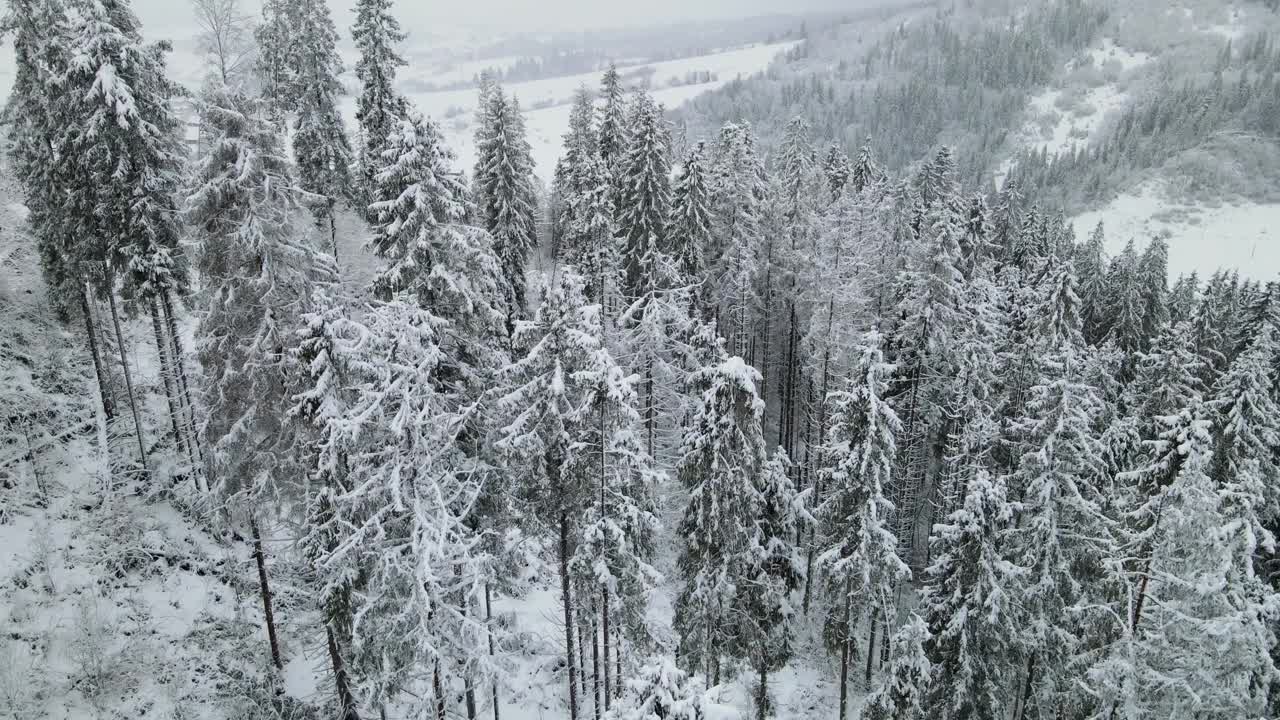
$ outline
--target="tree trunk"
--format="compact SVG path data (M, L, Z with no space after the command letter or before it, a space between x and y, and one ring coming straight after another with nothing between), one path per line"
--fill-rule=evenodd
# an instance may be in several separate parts
M108 296L111 313L117 341L121 364L131 411L134 422L141 463L145 474L149 477L150 473L144 435L133 387L124 340L115 300L114 291L109 291Z
M493 620L491 594L491 586L486 581L485 588L486 624L489 628L488 637L488 644L489 654L492 659L496 655L495 646L492 629ZM498 683L496 679L492 685L492 707L494 720L500 720L499 693Z
M650 358L646 363L645 372L645 395L647 400L644 419L646 432L646 439L647 451L650 458L655 458L655 440L657 415L656 411L654 393L655 384L653 374L653 362Z
M604 587L602 591L602 610L601 614L602 624L603 659L603 676L604 704L605 710L609 710L611 705L610 645L610 600L608 588Z
M595 720L600 720L602 708L601 691L601 665L600 650L601 646L595 614L594 601L593 601L591 625L590 629L591 639L592 669L593 713ZM607 657L605 663L607 664Z
M623 639L620 626L615 625L614 634L614 644L615 648L614 653L615 662L614 689L614 697L621 697L623 686L622 661L622 655Z
M336 685L336 689L341 710L341 720L359 720L359 716L354 698L350 688L350 681L332 628L326 623L327 644Z
M581 608L578 616L579 622L576 632L577 633L579 696L584 703L587 696L587 657L586 644L584 634L584 622L581 618L582 613Z
M1025 675L1024 687L1020 699L1017 716L1018 720L1025 720L1027 712L1026 708L1031 696L1033 687L1036 658L1035 652L1028 659Z
M282 670L282 664L274 616L272 596L269 585L264 552L260 531L255 517L250 515L250 523L255 559L260 585L260 591L269 645L272 661L277 670Z
M331 240L331 245L336 266L339 257L338 250L338 245L336 239L336 229L335 210L336 202L331 197L328 201L328 217Z
M769 714L768 681L768 668L766 663L762 662L759 669L759 682L756 699L757 711L757 720L766 720Z
M843 636L841 646L840 690L839 720L844 720L847 716L848 686L848 673L850 661L850 649L852 641L851 612L851 580L847 578L844 587L843 622Z
M106 378L105 370L97 341L97 331L94 324L86 290L82 288L80 293L81 307L85 325L86 339L94 366L96 377L105 418L109 425L115 416L115 410Z
M873 669L873 662L875 658L875 643L878 621L878 615L873 610L871 614L871 623L867 649L867 656L865 672L865 686L870 691Z
M844 720L847 716L848 692L847 684L848 666L850 661L849 654L849 644L847 640L841 644L840 674L839 703L838 720Z
M174 366L177 373L176 383L186 409L189 436L199 462L203 463L203 451L196 420L196 415L185 367L185 357L170 295L167 290L160 297L169 332L169 339L172 346ZM201 489L207 492L208 488L203 473L197 473L205 487Z
M194 472L195 464L194 455L187 442L179 415L174 384L175 379L167 340L164 336L157 302L153 297L150 307L152 326L157 351L161 366L161 372L174 438L175 446L179 453L187 455Z
M567 511L561 511L559 526L559 559L561 582L563 614L565 626L566 659L568 678L570 720L578 720L577 692L577 672L573 638L575 628L573 617L568 568L569 553L568 530L569 519Z
M436 661L433 670L433 692L436 703L436 720L446 720L446 705L442 680L439 668L439 661Z

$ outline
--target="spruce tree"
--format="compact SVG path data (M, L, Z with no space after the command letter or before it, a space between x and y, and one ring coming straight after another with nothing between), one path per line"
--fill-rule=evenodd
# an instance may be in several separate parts
M406 102L396 91L394 85L397 69L407 64L395 48L407 37L391 11L391 0L359 0L355 9L356 18L351 31L353 40L360 51L360 57L355 66L355 74L362 84L362 90L357 100L356 116L362 142L357 160L363 175L360 191L363 204L368 205L377 183L377 173L382 167L382 156L390 134L407 111Z
M920 616L914 615L894 633L890 642L889 661L884 680L865 700L860 717L866 720L911 720L926 717L924 699L924 694L934 670L925 649L930 637L928 628Z
M834 202L839 199L849 181L851 173L851 168L848 156L837 143L833 143L824 158L822 166L827 185L830 201Z
M833 465L822 469L824 496L818 514L824 550L817 559L825 569L831 597L827 634L832 649L840 651L841 719L847 714L849 664L853 661L854 607L865 608L869 622L888 626L893 605L893 590L898 583L910 577L910 571L897 553L897 542L892 523L893 506L884 493L890 484L896 451L896 437L902 425L884 398L893 367L884 362L879 335L873 332L863 339L847 390L834 393L827 399L832 407L831 427L824 458Z
M1078 248L1075 258L1075 268L1080 281L1079 292L1082 305L1082 328L1085 340L1091 345L1100 344L1107 336L1112 317L1108 303L1104 226L1099 222L1086 242Z
M1009 696L1013 647L1011 622L1015 619L1012 591L1020 571L1004 557L998 541L1012 522L1012 506L1007 500L1003 482L980 470L968 478L962 505L934 529L934 561L927 571L922 604L930 633L925 652L935 669L924 700L925 716L942 720L965 718L992 720L1005 717L1011 705Z
M285 409L290 404L285 369L290 339L312 283L324 265L306 239L297 237L294 228L300 206L291 182L288 162L279 135L260 104L222 90L214 90L202 101L202 122L213 134L205 154L197 161L185 212L198 246L196 260L202 281L200 301L203 313L197 332L197 351L204 378L205 415L200 431L211 451L207 469L220 495L248 515L260 576L262 596L274 664L281 667L258 520L259 508L297 493L294 477L282 477L276 470L287 463Z
M620 76L612 62L602 77L599 96L603 103L600 109L598 128L596 136L598 140L597 151L606 168L612 173L626 150L628 132L624 94Z
M711 232L710 191L708 183L704 145L698 142L686 155L677 172L672 193L671 214L667 224L668 247L672 256L677 262L686 282L700 284L706 280L708 261L706 253L711 242ZM699 291L699 298L705 298L704 293Z
M536 221L537 203L533 182L533 165L522 116L517 102L495 87L489 94L483 113L482 130L478 130L476 190L479 205L477 209L481 226L490 233L510 296L508 300L513 312L523 312L526 305L525 266L528 254L536 244Z
M295 103L296 117L292 142L300 187L315 197L307 200L318 223L328 226L331 253L337 259L336 210L338 203L351 197L353 188L350 173L352 153L338 105L339 99L345 92L339 78L344 68L336 48L338 37L326 0L295 0L294 24L291 30L295 34L290 59L296 63L289 92Z
M669 251L666 227L671 200L670 179L670 134L661 109L645 91L641 90L635 96L627 123L630 132L625 147L618 160L618 205L616 209L619 231L624 243L623 260L625 267L625 292L628 298L635 299L654 288L656 283L654 264L658 262L657 253Z
M682 484L690 494L678 532L682 542L678 563L683 580L673 625L679 637L678 658L689 669L700 669L711 685L720 684L722 658L733 653L737 622L732 615L737 585L747 572L753 533L760 506L756 485L767 461L762 428L763 403L755 392L759 374L739 357L713 359L691 377L692 388L703 400L688 422L678 474Z

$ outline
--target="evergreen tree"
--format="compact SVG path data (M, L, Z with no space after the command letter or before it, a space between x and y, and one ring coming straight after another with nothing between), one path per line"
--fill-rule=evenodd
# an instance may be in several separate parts
M883 172L875 162L870 148L871 138L867 137L850 171L849 180L854 190L860 192L870 185L881 181L883 177Z
M1146 349L1144 323L1146 319L1146 309L1144 301L1144 289L1140 275L1138 255L1131 239L1121 254L1112 259L1109 267L1107 305L1113 318L1109 335L1121 349L1131 353Z
M826 180L831 202L838 200L849 181L852 170L849 159L843 150L837 143L832 143L823 161L822 168Z
M264 0L262 10L262 20L254 30L254 37L257 47L257 57L255 70L262 95L269 109L272 119L280 129L284 130L286 114L295 108L296 100L294 95L295 75L299 70L294 53L294 44L296 40L296 7L292 0Z
M349 458L349 491L333 497L334 535L319 564L327 578L326 593L338 592L353 576L358 578L359 592L353 593L352 668L369 703L379 708L406 697L415 715L443 715L456 685L468 686L491 671L490 628L475 610L483 602L486 558L467 511L481 497L484 474L461 440L477 406L445 390L435 374L441 370L443 352L436 333L443 323L414 302L395 300L375 307L369 315L370 355L378 359L375 376L361 386L344 422L349 436L358 443Z
M670 218L667 224L668 246L686 281L701 285L706 279L708 263L707 251L711 243L712 221L710 209L710 190L706 173L704 147L702 143L698 143L688 152L678 170L674 184Z
M356 19L351 31L353 40L360 51L360 58L355 67L356 76L362 82L362 91L357 100L356 116L362 141L359 151L359 165L363 173L361 195L367 206L377 185L377 173L382 167L384 149L397 121L405 116L407 109L405 100L396 92L394 85L397 69L406 64L395 48L397 44L403 42L406 36L397 20L391 13L391 0L360 0L355 9Z
M847 390L831 394L828 401L832 407L832 419L825 459L834 465L823 469L824 498L818 514L825 549L818 558L832 591L832 606L828 621L828 636L841 653L841 717L845 716L848 694L848 672L853 653L854 605L867 608L869 621L889 625L894 587L911 573L897 553L897 541L891 521L893 506L884 493L890 483L896 451L896 434L902 430L899 420L884 398L894 368L883 361L879 336L872 331L861 343L860 354Z
M1107 336L1112 319L1111 308L1108 304L1107 279L1105 251L1105 239L1103 226L1100 221L1086 242L1078 248L1075 259L1075 268L1080 281L1079 293L1082 305L1082 318L1084 339L1091 345L1099 345Z
M603 102L600 112L597 134L597 151L605 166L611 173L626 151L628 131L624 95L620 77L615 65L611 63L602 78L599 96Z
M586 388L586 378L601 356L601 306L586 303L582 278L565 268L556 283L545 290L542 302L531 320L518 322L514 340L521 354L504 372L506 386L496 407L509 420L499 432L498 445L524 473L523 494L531 500L535 516L545 518L548 529L555 533L561 584L570 714L575 719L578 711L578 664L574 649L576 628L570 564L581 541L584 514L604 477L595 478L577 469L598 466L603 455L586 441L590 433L599 431L598 419L591 415L591 400L599 396ZM595 447L601 447L598 434Z
M1007 501L1003 483L980 471L969 477L962 505L943 522L935 525L935 559L928 569L923 600L929 631L926 653L935 670L925 697L925 716L945 720L964 718L994 720L1008 716L1010 666L1012 655L1013 588L1019 574L1018 568L1004 558L997 541L1012 521L1012 505Z
M482 129L477 131L477 174L475 179L479 204L478 213L482 226L493 238L494 251L499 260L505 284L510 290L509 305L514 312L522 312L526 304L525 264L528 254L536 244L536 221L537 203L533 182L533 162L519 105L514 98L508 98L496 86L489 94L483 113Z
M198 246L197 263L201 278L202 317L197 330L197 353L203 372L205 415L200 431L211 451L206 468L220 495L247 514L253 537L271 653L276 668L282 668L258 520L259 507L280 507L280 499L297 496L296 478L277 472L291 463L284 409L290 404L286 378L287 348L314 278L325 270L325 263L305 239L297 237L293 228L300 207L290 180L288 163L278 134L261 107L242 97L217 89L202 104L202 121L213 137L197 164L187 202L186 217Z
M761 506L756 484L767 461L761 425L764 407L755 390L759 374L738 357L714 359L690 378L702 401L688 422L678 476L690 495L678 533L683 540L678 563L684 581L676 605L674 625L679 638L678 656L685 667L701 669L712 685L719 684L722 658L733 652L738 619L732 613L737 585L747 572L754 530Z
M895 632L890 644L889 663L885 679L865 700L860 717L866 720L911 720L926 717L923 695L933 673L933 667L925 650L930 637L928 627L918 615L913 616Z
M292 141L300 188L316 197L308 201L318 223L328 226L332 255L338 256L335 213L337 204L353 194L350 173L352 154L338 103L345 91L339 79L343 68L337 49L338 34L325 0L292 0L296 5L293 12L293 44L289 60L295 64L289 94L295 103L296 117Z
M669 251L666 227L671 200L670 182L669 131L661 109L646 92L640 90L635 97L627 124L630 130L627 145L618 160L619 167L617 180L619 204L616 209L620 233L624 240L625 294L632 299L639 297L655 287L656 279L653 265L659 261L655 254Z
M768 682L769 674L783 667L792 656L791 622L794 612L790 597L803 581L804 569L794 542L807 514L799 503L790 478L790 462L780 447L765 464L754 480L753 494L756 505L753 524L749 531L745 563L737 580L732 616L739 619L730 649L735 656L745 659L756 671L758 682L754 696L757 720L763 720L773 714Z
M1147 339L1153 338L1170 318L1168 303L1168 246L1163 238L1154 238L1144 251L1140 259L1138 269L1138 281L1141 286L1143 337Z
M736 355L746 358L754 335L755 319L762 301L758 294L757 277L759 270L758 247L761 241L761 216L764 193L763 171L756 156L749 128L730 124L722 128L714 164L714 188L712 193L713 245L707 257L721 259L711 270L720 309L721 326Z
M654 658L643 664L637 676L628 681L626 691L606 716L607 720L648 720L652 718L663 718L667 720L702 720L705 716L702 680L685 674L668 656Z

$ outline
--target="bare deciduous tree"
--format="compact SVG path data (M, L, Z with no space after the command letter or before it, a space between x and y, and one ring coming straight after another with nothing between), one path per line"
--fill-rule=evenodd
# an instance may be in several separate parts
M200 50L205 56L210 66L210 73L227 86L237 88L248 80L256 51L253 35L253 18L241 10L239 0L192 0L192 5L200 31L197 40Z

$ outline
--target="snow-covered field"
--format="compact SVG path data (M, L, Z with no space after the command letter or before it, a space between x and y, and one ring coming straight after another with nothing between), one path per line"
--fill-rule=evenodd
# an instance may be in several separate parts
M656 101L672 108L702 93L721 87L737 77L750 75L763 70L780 54L795 46L795 41L760 45L684 59L637 65L621 66L617 69L623 76L651 69L651 89ZM567 130L572 96L582 86L594 90L599 87L600 73L588 73L505 85L505 89L516 95L525 111L528 133L538 176L548 183L561 150L562 137ZM420 111L443 124L449 144L457 154L460 168L470 169L474 163L473 125L477 96L475 89L408 94ZM696 84L672 86L672 81L682 82L693 73L707 73L713 80ZM354 100L348 97L347 115L354 120ZM445 82L437 77L420 77L427 82ZM444 78L452 77L458 70L451 70Z
M1140 248L1154 237L1165 237L1169 245L1169 269L1171 277L1197 270L1202 276L1220 267L1237 269L1243 277L1265 281L1276 279L1280 272L1280 205L1245 202L1210 205L1188 205L1168 199L1158 183L1148 182L1117 198L1099 210L1081 214L1073 219L1076 237L1086 237L1100 221L1104 224L1109 252L1119 252L1128 240L1133 239Z

